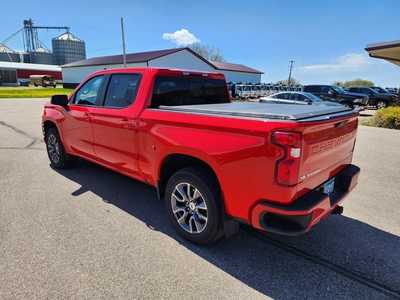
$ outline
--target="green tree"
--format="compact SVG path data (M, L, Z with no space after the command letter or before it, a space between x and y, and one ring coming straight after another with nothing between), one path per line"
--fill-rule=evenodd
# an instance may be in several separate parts
M353 79L355 80L345 81L335 81L334 84L335 85L348 88L351 87L370 87L374 86L374 82L368 80L362 79Z
M224 62L225 60L221 52L218 48L216 48L206 45L198 43L195 43L189 46L194 52L195 52L201 56L209 60L214 61L220 62Z

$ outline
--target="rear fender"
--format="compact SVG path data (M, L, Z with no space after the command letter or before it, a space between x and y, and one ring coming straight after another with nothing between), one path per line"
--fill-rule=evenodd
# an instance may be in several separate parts
M154 172L156 175L155 183L160 179L162 166L165 160L172 155L182 155L194 158L201 161L212 169L216 175L219 180L222 175L219 165L216 160L212 157L203 152L196 149L179 146L180 147L171 147L168 152L165 152L164 154L155 165L156 169Z

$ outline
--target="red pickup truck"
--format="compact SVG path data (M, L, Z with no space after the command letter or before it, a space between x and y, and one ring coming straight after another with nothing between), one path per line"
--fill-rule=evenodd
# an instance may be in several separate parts
M236 226L231 225L242 222L264 231L288 235L302 234L331 213L342 213L341 202L357 183L359 168L351 164L355 144L358 121L356 112L343 106L307 105L297 105L231 102L223 74L170 69L144 68L126 68L99 71L86 78L69 97L60 95L53 96L50 104L45 105L42 119L43 131L51 166L55 168L66 168L74 157L80 157L99 164L155 187L160 198L164 199L166 212L179 234L194 242L204 244L212 243Z

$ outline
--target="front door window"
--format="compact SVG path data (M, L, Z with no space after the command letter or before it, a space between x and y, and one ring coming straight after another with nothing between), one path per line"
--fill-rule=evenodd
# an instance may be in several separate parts
M75 96L74 103L74 104L83 105L94 105L96 104L100 89L101 89L104 78L104 76L98 76L91 79L84 84L78 91Z

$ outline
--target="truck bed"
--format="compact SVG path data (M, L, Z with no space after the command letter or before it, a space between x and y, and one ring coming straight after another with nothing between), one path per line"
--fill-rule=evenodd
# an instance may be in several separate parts
M309 121L330 119L336 117L354 114L357 112L344 106L326 106L322 104L314 105L302 105L280 104L258 103L234 103L194 105L172 106L160 106L159 109L171 111L176 111L188 113L192 113L214 115L222 115L261 119L273 119L295 121Z

